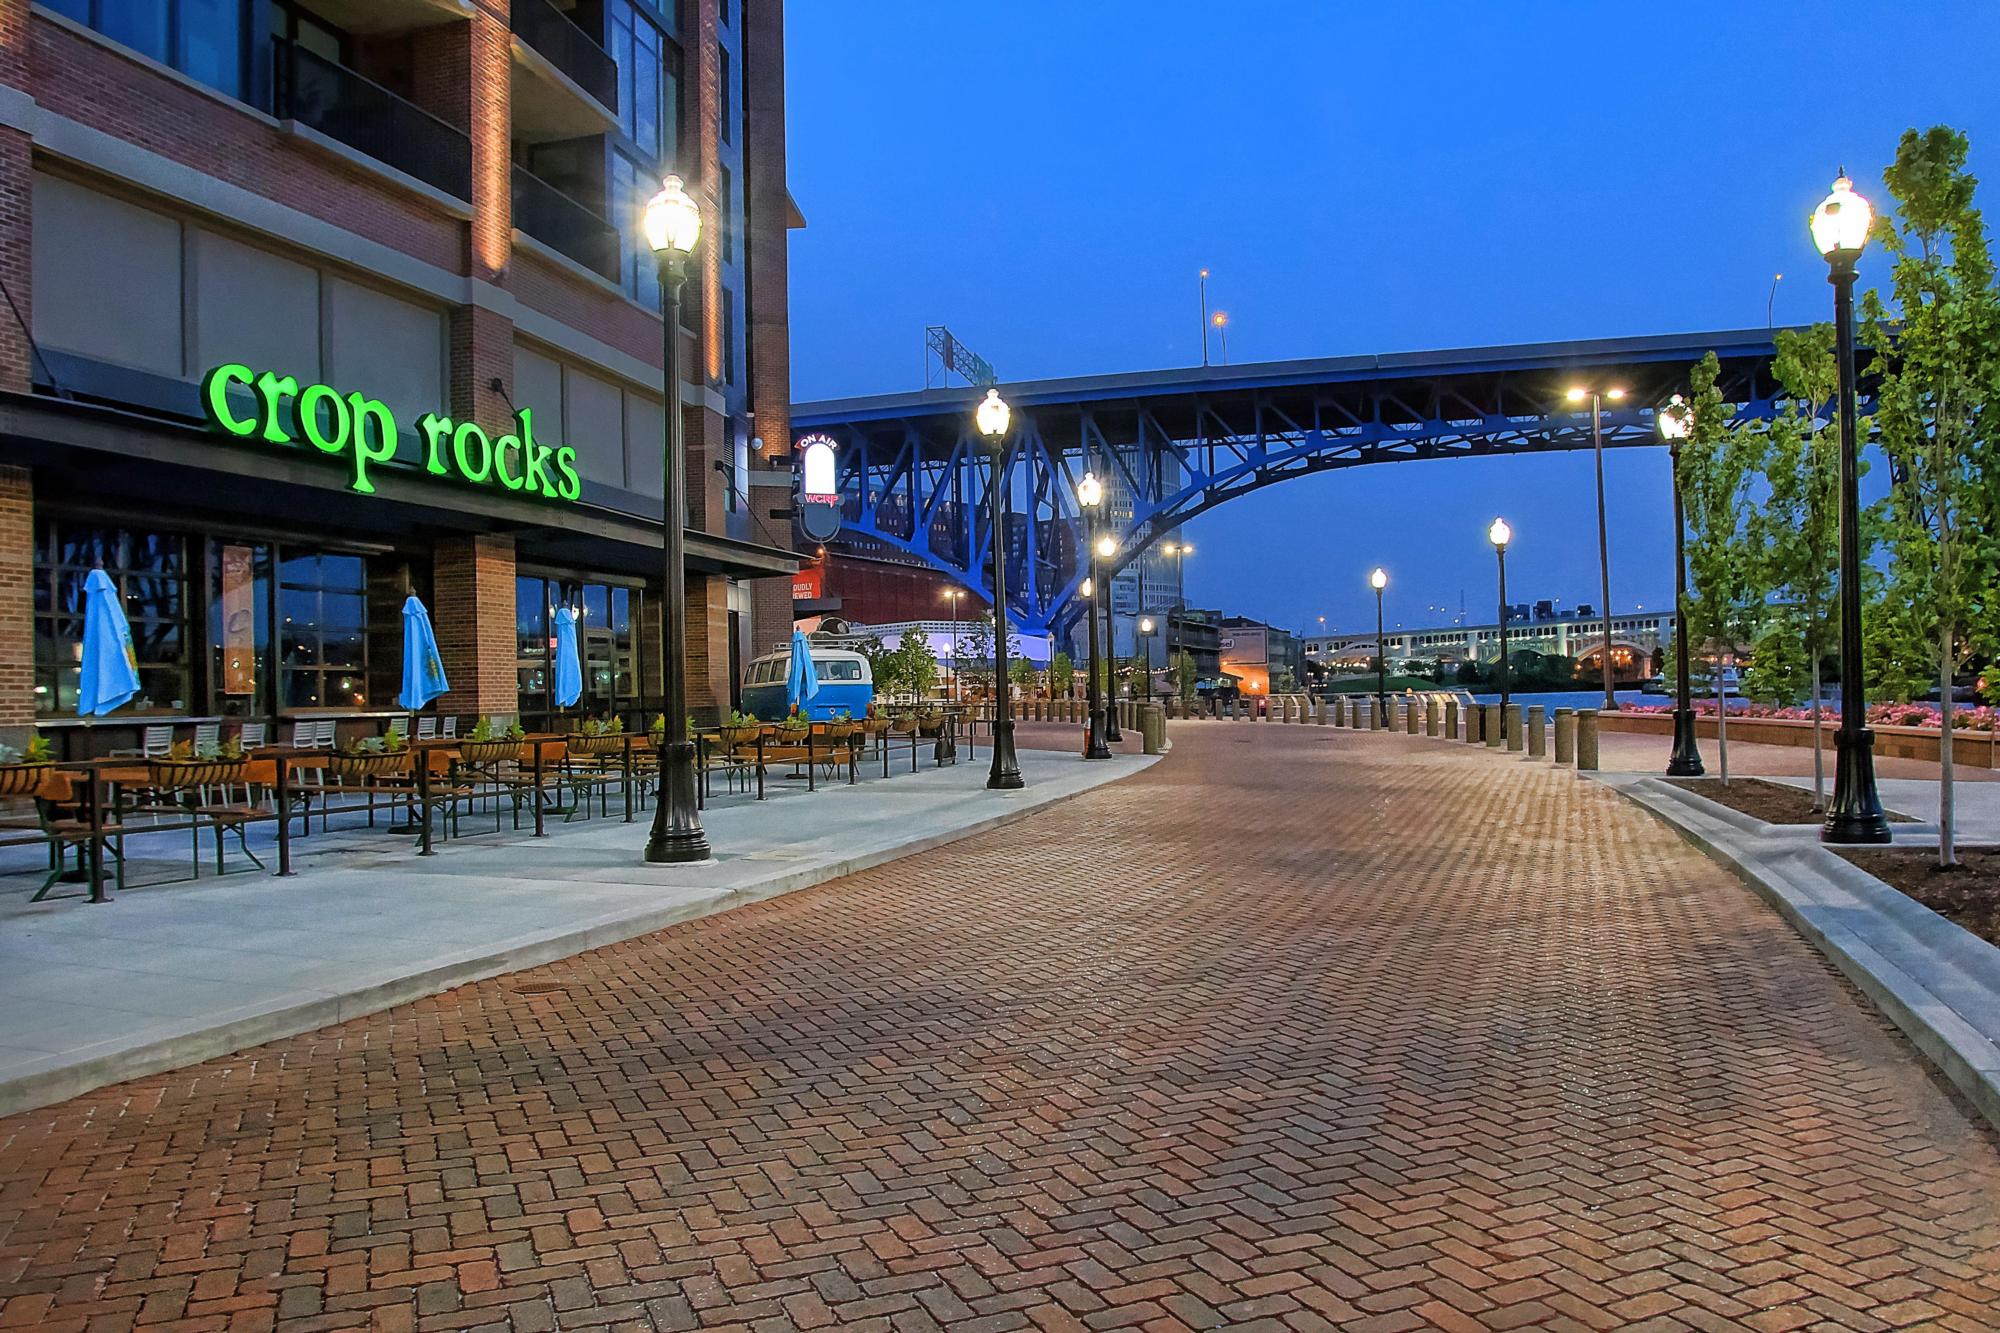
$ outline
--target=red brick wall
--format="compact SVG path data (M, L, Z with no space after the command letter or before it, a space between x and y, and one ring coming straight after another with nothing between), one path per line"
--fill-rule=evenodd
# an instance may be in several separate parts
M709 720L728 707L731 696L729 669L727 580L719 576L695 575L686 580L687 617L686 640L687 701L690 710L699 720Z
M756 466L782 466L789 456L791 443L788 283L789 200L784 112L783 5L776 0L763 0L743 6L744 138L746 177L747 372L755 434L765 440L766 450ZM789 577L752 582L752 643L759 651L789 635L793 614ZM770 522L771 531L790 541L791 525ZM760 489L753 493L764 507L763 497L776 493ZM758 527L759 540L772 538Z
M221 180L285 204L426 261L455 271L461 268L463 224L426 201L282 133L248 111L204 95L40 16L32 24L33 92L49 111L98 129Z
M439 539L434 546L432 618L441 656L451 688L439 703L442 712L511 717L517 712L516 565L513 537L482 535Z
M33 526L32 477L27 468L0 465L0 728L26 726L34 721L32 623Z

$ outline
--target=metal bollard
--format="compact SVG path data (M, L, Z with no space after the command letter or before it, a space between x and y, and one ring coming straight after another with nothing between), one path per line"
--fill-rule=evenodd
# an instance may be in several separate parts
M1498 748L1504 743L1506 732L1506 722L1505 711L1498 704L1485 706L1483 710L1483 738L1488 748Z
M1326 699L1322 696L1316 699L1314 705L1315 721L1318 726L1326 726L1328 722L1328 707Z
M1465 705L1465 718L1464 739L1467 744L1478 744L1481 740L1480 732L1482 721L1482 706L1475 702Z
M1510 752L1519 753L1523 747L1522 722L1522 705L1510 703L1504 711L1504 739L1506 747Z
M1579 771L1596 771L1599 767L1598 721L1599 709L1582 709L1577 711L1576 758L1575 768Z
M1561 767L1574 763L1576 726L1574 708L1558 707L1554 715L1554 762Z
M1156 755L1164 753L1165 727L1165 711L1159 704L1149 703L1142 707L1140 714L1140 728L1143 754Z
M1443 704L1443 737L1449 740L1458 740L1460 727L1459 706L1455 699L1446 699Z
M1412 700L1405 703L1404 707L1405 729L1406 735L1419 735L1419 709L1416 701Z
M1424 702L1424 734L1430 738L1435 738L1439 731L1439 724L1437 704L1436 700L1427 698Z
M1545 757L1547 739L1543 706L1536 705L1528 707L1526 719L1527 754L1533 758Z

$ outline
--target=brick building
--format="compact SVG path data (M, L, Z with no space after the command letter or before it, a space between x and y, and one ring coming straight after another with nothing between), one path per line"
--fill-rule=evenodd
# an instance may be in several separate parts
M551 607L580 610L586 711L643 713L658 705L663 338L658 272L638 228L638 210L666 172L682 174L705 215L678 329L686 448L690 703L699 713L729 706L749 644L781 635L791 622L789 534L754 520L753 488L789 477L757 445L789 439L785 237L801 220L786 190L781 0L0 0L0 734L39 722L72 755L130 742L119 728L73 729L82 578L100 564L121 586L144 686L121 720L392 713L401 671L400 602L412 590L429 603L452 688L443 711L533 718L548 706Z

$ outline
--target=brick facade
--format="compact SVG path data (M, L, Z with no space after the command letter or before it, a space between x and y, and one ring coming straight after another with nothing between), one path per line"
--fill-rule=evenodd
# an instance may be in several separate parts
M485 535L440 539L434 549L432 620L450 689L438 704L441 712L511 717L517 712L516 565L513 538Z
M33 632L33 487L29 469L0 465L0 644L31 648ZM8 729L31 725L35 716L32 652L10 647L0 653L0 741L15 743Z

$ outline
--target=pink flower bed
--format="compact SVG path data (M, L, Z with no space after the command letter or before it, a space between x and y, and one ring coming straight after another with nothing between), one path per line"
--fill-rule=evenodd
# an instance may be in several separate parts
M1878 703L1867 708L1867 720L1872 725L1939 729L1941 710L1927 704ZM1732 699L1728 711L1732 718L1770 719L1811 722L1814 709L1804 706L1779 707ZM1992 733L2000 723L2000 709L1982 704L1976 707L1959 707L1954 710L1954 730ZM1635 713L1664 714L1673 712L1672 704L1627 705L1622 711ZM1697 716L1712 717L1717 712L1714 699L1697 699L1692 703ZM1838 708L1821 707L1821 721L1827 725L1838 725Z

